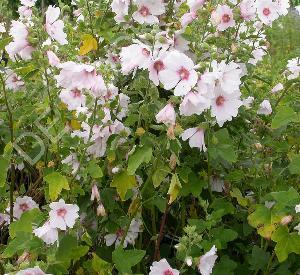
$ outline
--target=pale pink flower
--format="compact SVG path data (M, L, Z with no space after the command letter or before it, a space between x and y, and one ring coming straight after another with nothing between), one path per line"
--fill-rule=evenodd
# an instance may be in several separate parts
M130 244L134 245L139 233L142 232L142 224L143 224L141 220L137 218L134 218L131 222L126 237L125 236L123 247L126 248L128 244ZM106 235L104 238L107 246L112 246L115 242L115 246L119 246L126 232L121 228L119 229L118 229L116 233Z
M214 25L217 26L217 30L222 31L224 31L229 28L235 26L235 22L232 9L229 6L225 5L218 5L216 9L216 10L213 11L211 15L211 20Z
M6 81L5 79L6 88L15 91L17 91L23 88L25 83L22 81L21 77L20 77L15 73L12 70L8 69L6 71Z
M134 20L141 24L145 23L151 25L160 23L157 17L165 12L165 9L164 4L162 0L151 1L147 0L135 0L135 4L137 5L137 11L134 12L132 16Z
M198 79L197 73L194 69L194 63L189 57L182 53L178 51L174 50L175 51L170 52L167 56L163 61L166 67L163 71L160 72L160 79L163 84L165 89L168 90L175 88L174 95L178 96L182 96L187 94L196 84Z
M74 62L70 61L68 62L62 63L57 66L61 69L61 70L59 75L55 76L55 78L57 81L58 86L67 89L72 90L79 89L77 90L87 89L91 89L91 88L94 83L95 77L97 76L96 71L94 66L82 64L78 64Z
M185 13L181 18L180 20L181 24L182 27L184 28L191 23L197 18L197 16L196 12L192 11L192 12Z
M206 0L187 0L187 4L189 7L191 12L195 12L201 8L202 8Z
M300 204L299 204L295 206L295 211L296 213L300 213Z
M46 13L46 23L45 27L47 32L52 39L56 40L59 44L63 45L68 44L68 41L66 40L67 36L63 31L64 27L64 23L62 20L58 20L60 13L60 8L58 7L54 7L50 5L47 10Z
M60 64L60 60L56 55L54 52L49 50L48 52L47 50L47 54L48 60L50 65L55 67L59 65Z
M294 227L294 230L298 231L298 235L300 235L300 222L298 225Z
M247 98L243 100L243 105L247 108L245 109L250 109L253 102L255 98L251 96L247 97Z
M273 87L271 91L272 93L276 93L282 90L283 90L284 87L282 83L279 83Z
M77 157L76 153L72 153L60 162L63 164L65 164L72 167L72 172L71 172L73 175L76 174L76 173L79 168L80 164Z
M275 3L271 0L261 0L256 2L257 9L257 13L259 18L263 23L267 25L271 25L273 21L277 19L279 16L278 11L278 7L276 3Z
M164 59L166 55L165 51L161 50L158 54L157 57L153 58L153 59L149 65L148 69L149 73L149 79L152 80L155 85L158 86L160 78L159 79L160 72L164 70L165 69L164 60Z
M173 125L175 125L176 119L176 114L173 105L170 103L169 103L156 115L156 119L158 123L163 123L168 126Z
M32 51L33 53L34 49L29 43L28 40L27 41L29 32L27 26L21 22L17 21L12 21L12 26L9 33L13 37L13 41L6 46L5 48L7 52L12 60L15 60L15 55L19 55L22 59L26 60L31 59Z
M113 0L111 4L112 11L117 15L114 18L116 22L120 23L125 21L124 16L126 16L128 15L128 11L130 2L130 0Z
M128 75L131 71L137 68L146 69L147 69L151 61L151 51L150 49L147 45L140 43L136 44L133 44L127 47L123 47L121 50L120 56L122 72L124 75Z
M93 184L91 191L91 201L95 201L93 200L97 199L95 200L100 201L100 194L98 188L96 184Z
M257 113L257 114L266 115L270 115L272 112L272 108L270 103L269 100L264 100L260 105L258 110Z
M32 15L32 9L29 7L25 6L21 6L18 8L18 12L20 16L21 17L26 18L30 18Z
M6 31L5 24L4 23L0 23L0 34L3 33L7 32Z
M149 275L179 275L180 273L177 269L173 269L169 264L166 259L162 259L158 262L156 261L152 263L151 268L150 266L150 271Z
M180 105L179 110L180 110L180 114L186 116L190 116L194 114L200 115L202 112L210 107L210 100L200 94L201 93L190 91L184 98Z
M59 97L63 103L65 103L67 106L69 111L75 110L80 107L84 107L85 106L86 98L79 90L68 90L64 89L60 92Z
M208 275L212 274L212 271L215 264L215 262L218 257L218 256L216 255L217 249L214 244L214 246L209 251L202 256L201 255L198 267L198 268L201 274L202 275Z
M183 38L182 34L183 30L178 30L177 32L176 30L172 38L171 51L172 49L176 50L180 52L184 52L189 51L189 44L190 42Z
M225 122L227 121L231 121L233 117L237 117L239 108L243 105L243 103L240 99L240 97L241 93L239 91L235 91L230 94L227 93L223 91L220 87L221 86L217 86L214 92L214 96L211 101L211 115L216 118L218 125L222 127Z
M23 213L27 211L31 210L38 207L37 203L30 197L26 196L22 197L20 197L16 198L13 209L13 214L15 218L20 219Z
M300 58L295 58L290 60L289 60L287 65L287 69L289 74L287 77L288 80L290 80L298 78L300 75Z
M19 271L15 274L18 275L46 275L46 273L44 273L39 267L36 267L32 268L28 268L24 270Z
M66 204L64 200L62 199L61 199L57 202L53 202L49 205L51 209L49 213L50 219L50 224L52 228L58 228L62 230L66 230L67 228L68 227L73 228L76 220L79 216L78 214L79 208L77 205L73 204Z
M1 213L0 214L0 228L2 224L3 225L7 225L10 224L10 219L9 215Z
M37 0L22 0L20 1L23 6L29 7L33 7L35 4Z
M33 230L34 235L38 237L43 240L46 244L51 245L55 243L58 239L58 232L57 228L55 228L51 227L50 223L48 220L44 225Z
M255 1L253 0L242 0L242 2L240 4L240 8L241 16L245 21L249 21L254 19L256 16L256 12Z
M296 6L295 8L299 15L300 15L300 5ZM300 227L300 223L298 226ZM299 233L300 233L300 232L299 231Z
M103 79L101 75L100 76L99 74L95 76L92 84L90 90L91 90L91 94L96 98L97 97L105 97L107 94L107 88Z
M207 148L206 149L205 143L204 130L201 128L195 127L197 128L190 128L184 131L181 135L182 140L184 141L189 140L189 144L191 148L199 148L200 151L206 152Z
M256 49L252 51L253 58L250 58L248 62L249 63L253 65L256 65L258 62L263 60L263 56L266 55L266 52L261 48L257 49Z
M290 6L290 1L288 0L277 0L275 1L277 5L277 10L279 15L284 15L284 16L288 14Z

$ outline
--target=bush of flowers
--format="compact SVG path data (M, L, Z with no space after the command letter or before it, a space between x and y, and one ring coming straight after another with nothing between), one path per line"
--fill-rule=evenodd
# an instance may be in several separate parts
M300 54L287 60L275 76L270 69L262 68L263 62L268 62L270 45L266 34L280 17L287 15L290 7L289 0L181 0L108 0L104 1L74 0L68 6L60 1L57 5L37 6L34 0L21 0L18 19L0 22L0 52L2 57L0 71L1 98L0 119L0 274L139 274L162 275L195 274L297 274L300 269Z

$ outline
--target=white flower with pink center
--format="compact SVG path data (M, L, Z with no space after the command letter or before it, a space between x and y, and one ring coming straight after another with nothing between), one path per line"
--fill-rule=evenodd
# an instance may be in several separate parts
M60 15L60 8L58 7L54 7L50 5L47 10L46 13L46 23L45 27L47 32L52 39L56 40L59 44L63 45L68 44L68 41L66 40L67 36L65 32L64 34L63 28L64 30L64 23L62 20L58 20L58 19Z
M40 268L36 266L37 267L31 268L30 268L23 270L17 272L16 275L45 275L47 274L43 272Z
M264 115L270 115L272 112L272 107L269 101L270 100L263 100L263 102L261 103L257 112L257 114Z
M50 219L50 226L53 228L57 228L62 230L66 230L68 228L66 227L73 228L76 220L79 216L78 211L79 211L79 207L77 205L73 204L66 204L64 200L62 199L61 199L57 202L53 202L49 205L51 209L49 213Z
M73 91L65 90L66 89L62 90L60 94L59 95L60 100L67 105L69 111L76 110L81 107L83 107L85 106L86 98L79 90L71 90Z
M216 118L217 122L221 128L226 121L231 121L233 117L237 117L239 108L243 105L243 103L240 98L241 93L239 91L235 91L230 94L227 93L223 91L219 85L215 87L214 96L211 100L211 115Z
M235 26L235 22L233 12L231 8L229 6L225 5L218 5L216 9L216 10L213 11L211 15L211 20L214 25L217 26L217 30L222 31L224 31L229 28Z
M30 197L26 196L22 197L20 197L16 198L13 209L13 214L15 218L20 219L20 218L24 212L31 210L38 207L37 203Z
M165 65L165 69L159 73L160 79L166 90L170 90L175 88L174 95L179 96L183 96L187 94L196 84L198 79L197 73L194 69L194 63L189 57L182 53L178 51L174 50L174 51L170 52L167 56L163 61Z
M33 53L34 49L29 43L27 39L28 39L29 32L27 26L21 22L17 21L12 21L12 26L9 33L13 38L13 41L8 44L5 48L10 57L14 62L15 60L15 55L19 55L22 59L27 60L31 59L32 51Z
M128 11L130 2L130 0L113 0L111 4L111 8L114 13L116 14L114 18L116 22L120 23L125 21L124 17L128 15Z
M156 261L152 263L151 268L150 266L150 271L149 275L178 275L180 274L178 270L177 269L173 269L169 264L166 259L162 259L158 262Z
M206 152L207 148L206 149L205 143L204 130L201 128L196 127L194 128L190 128L184 131L181 135L182 140L184 141L189 140L189 144L191 148L199 148L200 151Z
M256 12L255 1L253 0L244 0L239 4L241 16L245 21L248 21L253 20L256 16Z
M59 75L55 76L55 78L57 81L57 85L66 89L72 90L79 89L77 90L87 89L91 89L97 76L97 74L94 66L83 64L78 64L74 62L70 61L67 62L63 63L62 63L57 66L61 69L61 70Z
M166 53L164 50L160 50L162 51L158 52L157 57L153 58L150 63L148 68L149 74L149 79L153 81L153 82L157 87L159 84L160 78L159 76L161 71L162 71L165 69L164 60Z
M179 110L180 110L180 114L186 116L190 116L194 114L200 115L201 113L210 107L210 100L199 93L198 92L190 91L184 98L180 105Z
M131 221L129 229L125 238L124 241L123 247L126 248L128 244L130 244L134 245L139 233L142 232L142 222L139 218L135 218ZM120 228L113 234L108 234L104 237L105 239L106 245L109 246L113 245L115 242L115 246L119 246L125 234L126 233L124 229Z
M17 91L23 88L25 83L22 81L21 77L20 77L15 73L12 70L8 69L5 71L6 75L5 84L7 89L11 89L13 91Z
M150 48L146 45L141 43L136 43L138 44L133 44L127 47L122 47L120 55L122 74L127 75L133 70L137 68L143 69L147 69L148 68L150 63L151 63L151 56L152 56Z
M190 11L195 12L201 8L202 8L206 0L187 0L187 5L189 6L190 10Z
M164 4L162 0L157 0L155 1L151 0L136 0L134 1L137 6L137 11L134 12L132 16L134 20L141 24L145 23L151 25L160 23L159 22L157 15L158 16L164 13L165 12L165 8Z
M274 2L271 0L261 0L256 2L257 12L259 18L263 23L267 25L271 25L273 21L277 19L279 16L278 9L278 5Z
M47 221L44 225L33 230L34 235L38 237L43 240L46 244L51 245L55 243L58 239L58 232L57 228L54 228L51 226L49 221Z
M156 119L158 123L163 123L168 126L173 125L175 125L176 119L176 114L173 105L170 103L169 103L156 115Z
M214 246L209 251L202 256L201 255L198 267L198 268L201 274L202 275L208 275L212 274L212 271L215 264L215 262L218 257L218 256L216 255L217 249L214 244Z

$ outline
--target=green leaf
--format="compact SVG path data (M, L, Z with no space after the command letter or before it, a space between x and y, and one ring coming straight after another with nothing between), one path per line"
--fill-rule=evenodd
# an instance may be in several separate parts
M15 238L20 232L23 232L32 233L32 223L34 223L39 224L42 220L42 216L40 210L37 208L32 209L32 210L24 212L19 220L15 221L12 223L11 223L9 228L10 236L11 238Z
M177 196L178 196L180 191L182 187L179 179L177 173L173 174L170 185L168 192L168 195L170 195L169 202L167 203L171 204L175 199L176 201Z
M20 232L14 239L10 241L1 256L5 258L7 258L12 257L15 253L19 252L21 253L26 250L27 251L38 249L42 247L43 247L43 243L39 238L35 238L32 233L28 233Z
M257 205L255 211L251 214L248 217L248 221L251 226L257 229L258 234L265 238L270 239L273 233L276 229L278 224L284 216L284 214L279 214L275 212L275 213L270 209L269 209L263 205Z
M86 246L78 245L77 240L74 236L66 235L60 242L59 248L58 249L56 253L56 259L57 263L61 262L65 267L69 267L70 264L72 260L75 261L79 260L82 256L86 255L90 247Z
M256 271L260 270L264 270L267 264L270 257L270 253L265 251L261 248L255 245L254 247L253 245L251 257L249 261L250 265L251 265L250 269Z
M274 129L277 129L284 126L293 121L297 116L296 112L290 107L286 106L281 106L277 108L277 112L275 116L272 121L271 127Z
M5 185L7 176L7 172L9 168L12 151L13 150L12 145L13 144L9 143L5 146L4 150L4 154L1 156L0 157L0 188L4 187Z
M229 163L236 162L237 160L237 155L233 145L233 142L229 134L227 129L223 128L215 133L212 140L212 146L209 147L209 152L214 159L218 158L219 157L229 162Z
M98 258L97 254L93 253L92 266L93 270L99 275L108 275L112 274L112 265L109 263L103 260L99 257Z
M43 178L48 183L49 187L49 196L52 201L56 200L61 192L63 190L61 189L69 190L69 184L65 176L62 175L58 172L54 172L50 174L49 174Z
M103 173L101 167L98 165L96 160L93 160L89 162L87 168L88 173L90 174L92 178L97 179L103 177Z
M169 167L170 166L165 165L162 161L157 161L156 168L153 173L152 176L152 181L155 188L157 188L171 171Z
M145 255L146 251L142 250L135 250L137 249L131 250L125 250L120 246L113 252L112 257L112 259L120 273L122 274L127 273L131 274L132 273L131 268L137 264L142 260Z
M224 255L224 257L223 255L218 263L217 262L213 269L213 275L233 275L235 274L234 271L236 268L237 267L237 263L232 260L226 255Z
M296 155L295 155L292 159L288 167L291 174L296 174L300 175L300 154Z
M246 207L249 203L248 199L243 197L241 191L237 188L233 188L233 189L230 193L231 196L237 199L237 200L239 204L240 205Z
M136 181L135 176L129 175L128 175L126 171L124 171L115 175L112 182L111 183L111 187L116 187L118 193L120 197L123 201L125 200L125 196L128 190L129 190L136 186Z
M127 170L129 175L134 175L139 166L143 163L149 163L152 157L152 148L148 146L144 146L136 149L133 154L129 156L128 162L128 166Z
M300 254L300 235L297 234L299 233L293 232L294 233L289 233L288 228L283 226L279 226L272 236L272 240L276 242L277 243L275 247L275 252L279 262L281 263L287 259L289 254L292 253Z

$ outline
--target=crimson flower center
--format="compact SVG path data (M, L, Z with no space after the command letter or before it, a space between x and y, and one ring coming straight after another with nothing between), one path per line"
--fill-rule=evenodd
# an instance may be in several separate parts
M66 209L62 208L57 210L57 215L63 218L64 218L67 212Z
M145 56L149 56L150 55L150 51L148 49L144 48L142 50L142 54Z
M74 91L73 92L73 97L76 98L77 97L81 97L81 95L80 91L76 90Z
M22 203L24 204L20 204L19 208L24 212L29 209L29 207L27 203Z
M156 61L153 66L156 71L158 72L164 69L164 65L162 61L158 60L160 61Z
M164 271L164 275L174 275L174 272L173 274L172 270L169 269Z
M269 8L264 8L263 10L263 14L266 16L270 15L271 12Z
M178 71L178 72L181 79L182 80L188 80L190 73L188 70L183 67Z
M228 23L231 19L231 18L228 14L224 14L222 17L222 21L225 23Z
M148 8L144 6L142 6L139 11L141 15L145 17L149 15L150 13Z
M218 106L222 106L224 104L225 100L226 99L222 96L218 96L216 100L216 105Z
M117 237L119 238L123 236L125 232L123 229L118 229L116 233Z

